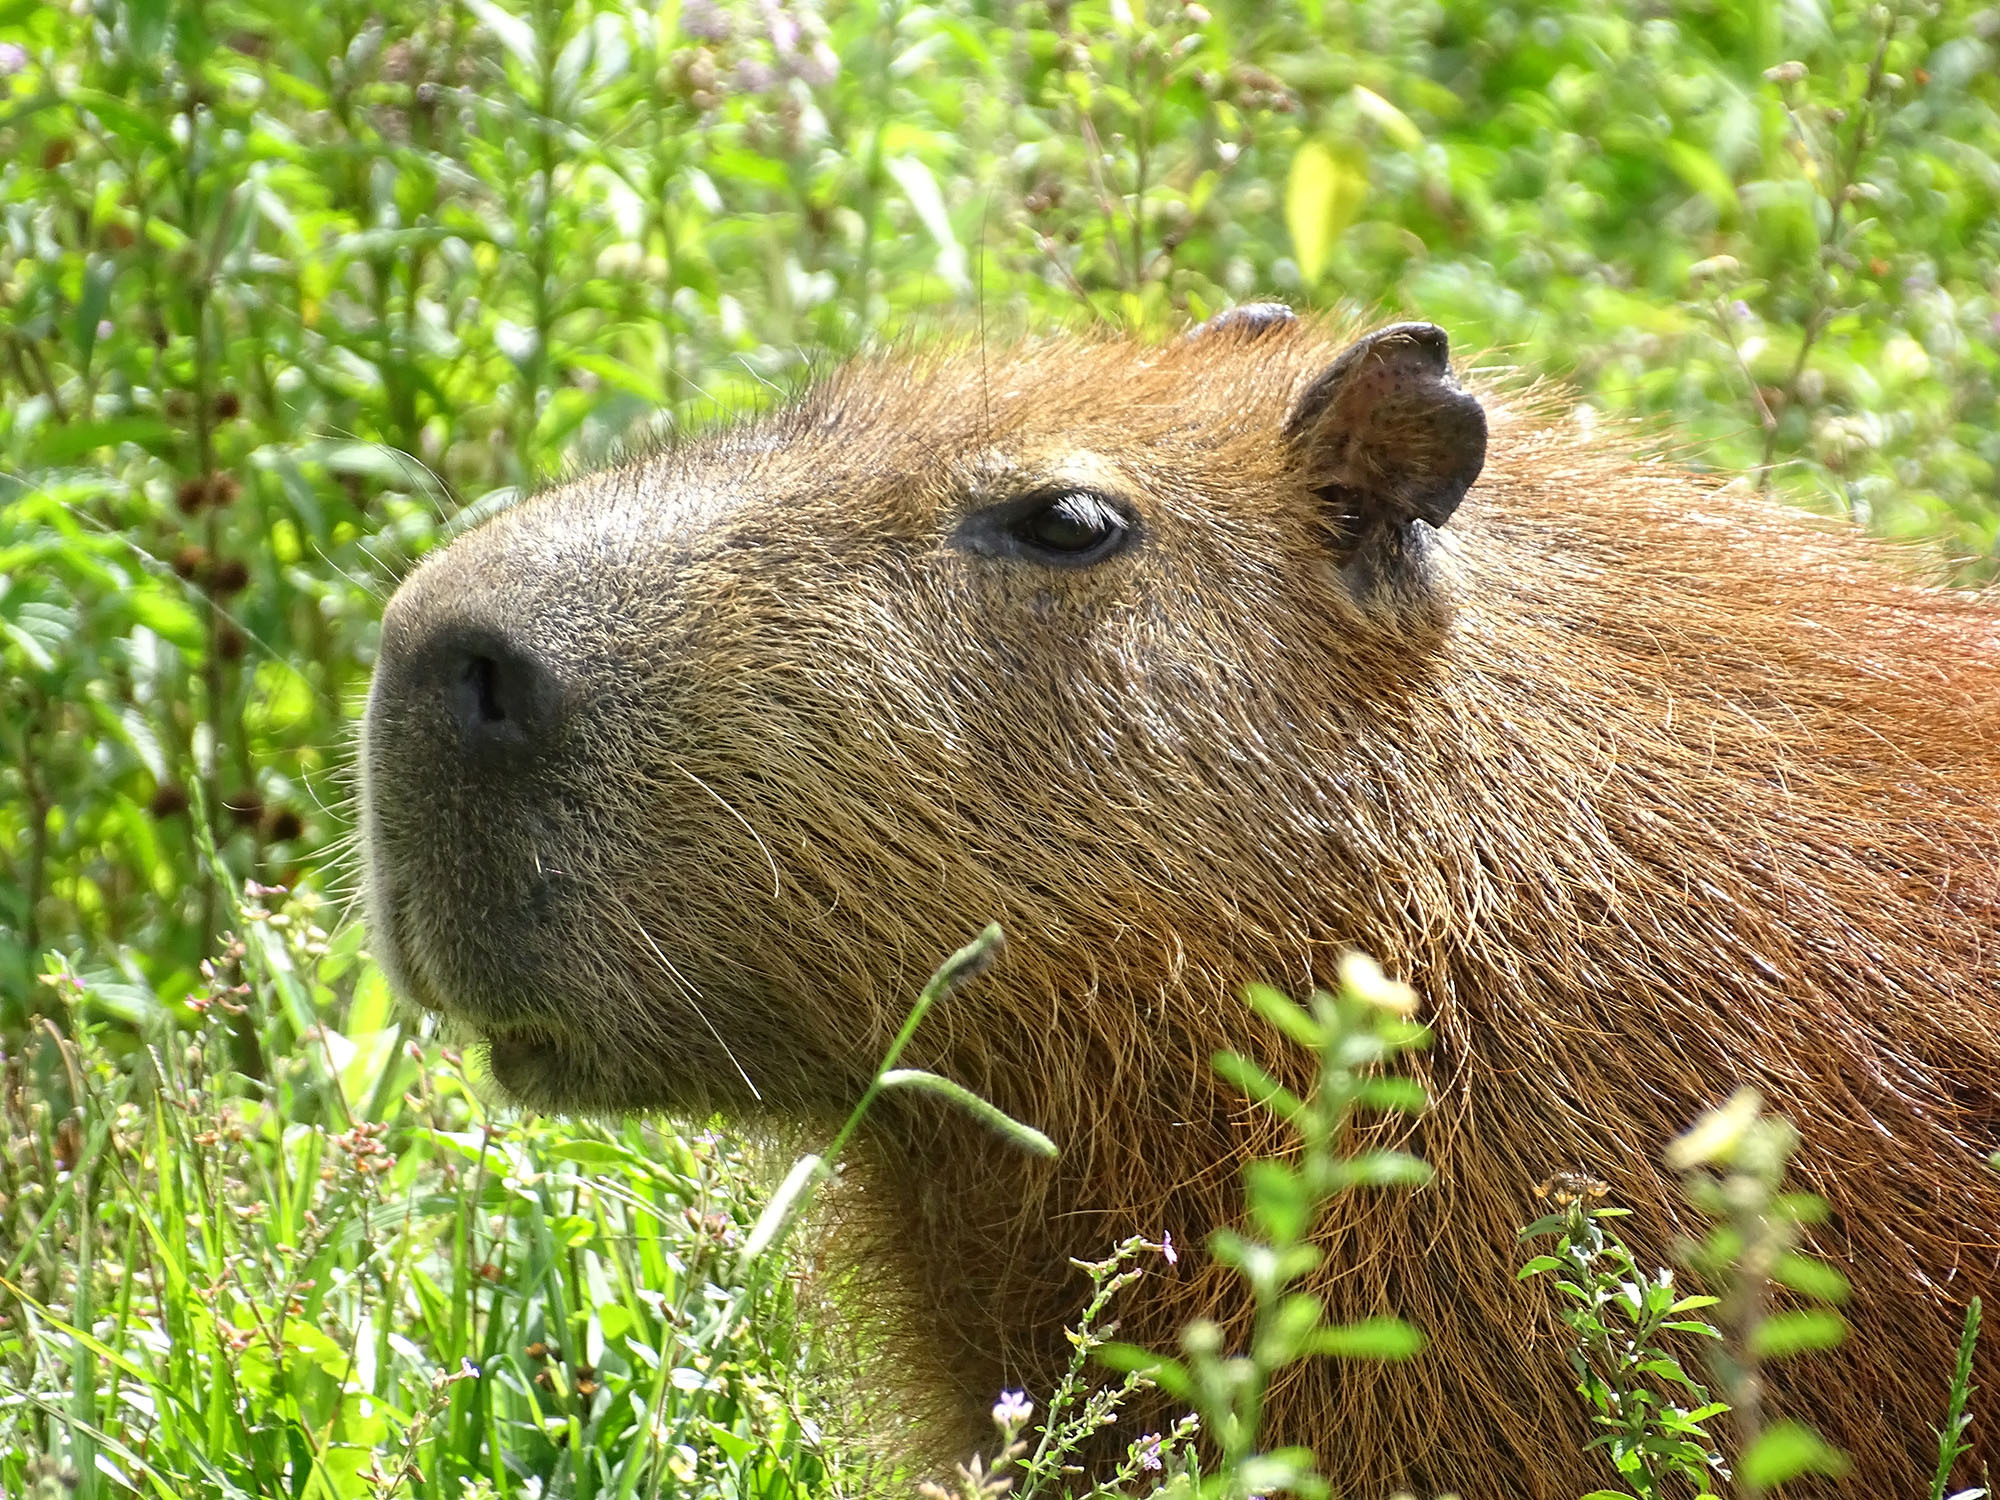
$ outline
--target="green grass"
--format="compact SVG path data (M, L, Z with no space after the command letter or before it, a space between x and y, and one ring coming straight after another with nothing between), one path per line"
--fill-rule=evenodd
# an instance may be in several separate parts
M32 1494L38 1475L77 1495L364 1497L563 1494L584 1497L837 1494L861 1482L865 1472L793 1404L811 1392L814 1351L799 1328L788 1269L738 1271L739 1248L760 1207L760 1170L724 1135L495 1116L457 1055L400 1024L379 972L358 956L358 928L329 939L312 899L253 901L202 994L194 1028L154 1022L134 1037L83 1024L57 1048L8 1060L0 1208L0 1494ZM246 1025L278 1060L263 1081L234 1071L238 1027ZM88 1005L89 989L63 976L50 990L65 1021ZM62 1115L49 1106L57 1092L78 1102ZM60 1067L63 1079L35 1080L40 1065Z

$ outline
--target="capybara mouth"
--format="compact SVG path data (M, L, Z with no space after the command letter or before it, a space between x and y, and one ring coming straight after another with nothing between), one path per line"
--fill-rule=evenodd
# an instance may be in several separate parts
M580 1071L578 1063L557 1033L541 1026L521 1026L486 1032L484 1042L487 1064L494 1079L509 1096L531 1107L552 1108L581 1102L573 1081Z
M712 1112L714 1103L698 1071L637 1066L557 1026L528 1023L515 1025L480 1025L481 1048L490 1077L511 1101L531 1109L576 1114L620 1114L661 1110L695 1118Z

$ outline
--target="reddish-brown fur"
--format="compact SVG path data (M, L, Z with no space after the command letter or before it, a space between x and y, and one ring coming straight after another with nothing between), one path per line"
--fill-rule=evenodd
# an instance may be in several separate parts
M1770 1405L1817 1424L1855 1459L1852 1495L1921 1494L1965 1300L2000 1290L2000 1056L2000 619L1981 601L1915 586L1879 546L1587 434L1545 393L1482 389L1493 432L1483 475L1445 531L1455 548L1421 584L1358 599L1328 561L1328 524L1282 430L1292 403L1340 349L1339 329L1219 330L1163 348L1067 341L857 366L786 414L551 492L468 536L411 578L385 624L385 664L462 619L503 617L584 692L555 762L478 793L433 766L443 741L387 666L367 731L368 833L378 944L408 993L486 1030L500 1077L528 1099L592 1107L709 1107L822 1121L851 1103L928 969L988 919L1013 940L998 970L939 1009L906 1059L959 1079L1065 1147L1051 1168L927 1102L891 1097L873 1122L856 1212L897 1288L897 1376L944 1393L966 1446L1001 1386L1052 1387L1084 1286L1068 1259L1169 1230L1184 1254L1127 1293L1123 1336L1165 1347L1198 1314L1241 1326L1240 1288L1197 1249L1237 1209L1240 1162L1278 1143L1264 1119L1208 1070L1219 1046L1305 1071L1234 998L1253 977L1304 990L1358 946L1420 991L1437 1042L1415 1065L1437 1103L1408 1141L1438 1169L1429 1190L1345 1199L1327 1229L1319 1290L1337 1318L1397 1312L1432 1338L1409 1365L1310 1364L1275 1391L1269 1440L1314 1445L1340 1493L1566 1497L1607 1482L1538 1286L1514 1282L1536 1183L1567 1169L1607 1180L1644 1258L1663 1263L1685 1219L1660 1149L1743 1081L1804 1131L1794 1179L1834 1205L1815 1243L1855 1281L1848 1345L1772 1369ZM955 551L951 529L965 508L1052 479L1118 489L1146 519L1145 545L1098 568L1054 573ZM1976 1453L2000 1464L2000 1418L1981 1417ZM2000 1340L1988 1339L1979 1379L2000 1392Z

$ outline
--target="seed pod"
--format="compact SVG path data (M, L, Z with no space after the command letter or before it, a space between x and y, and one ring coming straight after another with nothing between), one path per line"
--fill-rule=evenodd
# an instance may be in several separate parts
M148 804L147 811L154 820L161 821L186 813L190 805L189 795L185 788L174 782L164 782L158 786Z
M246 563L240 558L225 558L217 561L210 574L209 583L210 590L219 597L229 597L242 591L249 581L249 571Z

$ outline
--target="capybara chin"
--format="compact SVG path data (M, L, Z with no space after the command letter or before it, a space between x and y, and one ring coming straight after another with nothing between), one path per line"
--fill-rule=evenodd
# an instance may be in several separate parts
M1012 939L996 971L938 1008L907 1053L1053 1136L1061 1159L1040 1163L928 1100L892 1098L875 1113L848 1214L893 1287L896 1380L939 1399L938 1448L970 1449L1000 1388L1052 1389L1085 1286L1069 1259L1168 1231L1184 1252L1126 1293L1121 1335L1166 1349L1193 1316L1243 1326L1244 1291L1197 1248L1238 1210L1238 1166L1278 1136L1209 1066L1223 1047L1305 1074L1237 999L1250 979L1306 990L1357 947L1418 989L1436 1042L1415 1065L1436 1102L1410 1142L1438 1171L1427 1190L1342 1201L1315 1288L1337 1319L1399 1313L1431 1337L1408 1364L1312 1363L1273 1392L1268 1441L1313 1445L1340 1494L1570 1497L1609 1481L1538 1288L1514 1281L1537 1183L1562 1170L1606 1180L1644 1257L1665 1264L1685 1220L1661 1148L1742 1082L1803 1129L1794 1182L1832 1202L1815 1244L1855 1281L1847 1345L1770 1368L1767 1408L1814 1423L1853 1457L1852 1495L1923 1494L1964 1304L2000 1293L2000 940L2000 619L1979 600L1915 586L1879 546L1586 434L1544 393L1455 380L1440 329L1407 323L1363 337L1263 307L1225 316L1163 346L1073 338L866 361L774 415L550 490L485 523L418 567L389 604L364 732L365 834L375 948L404 994L481 1032L500 1083L533 1105L832 1120L851 1107L931 968L988 920ZM2000 1419L1976 1427L1976 1456L2000 1465ZM1987 1339L1978 1379L2000 1392L2000 1340ZM1137 1412L1116 1441L1172 1415Z

